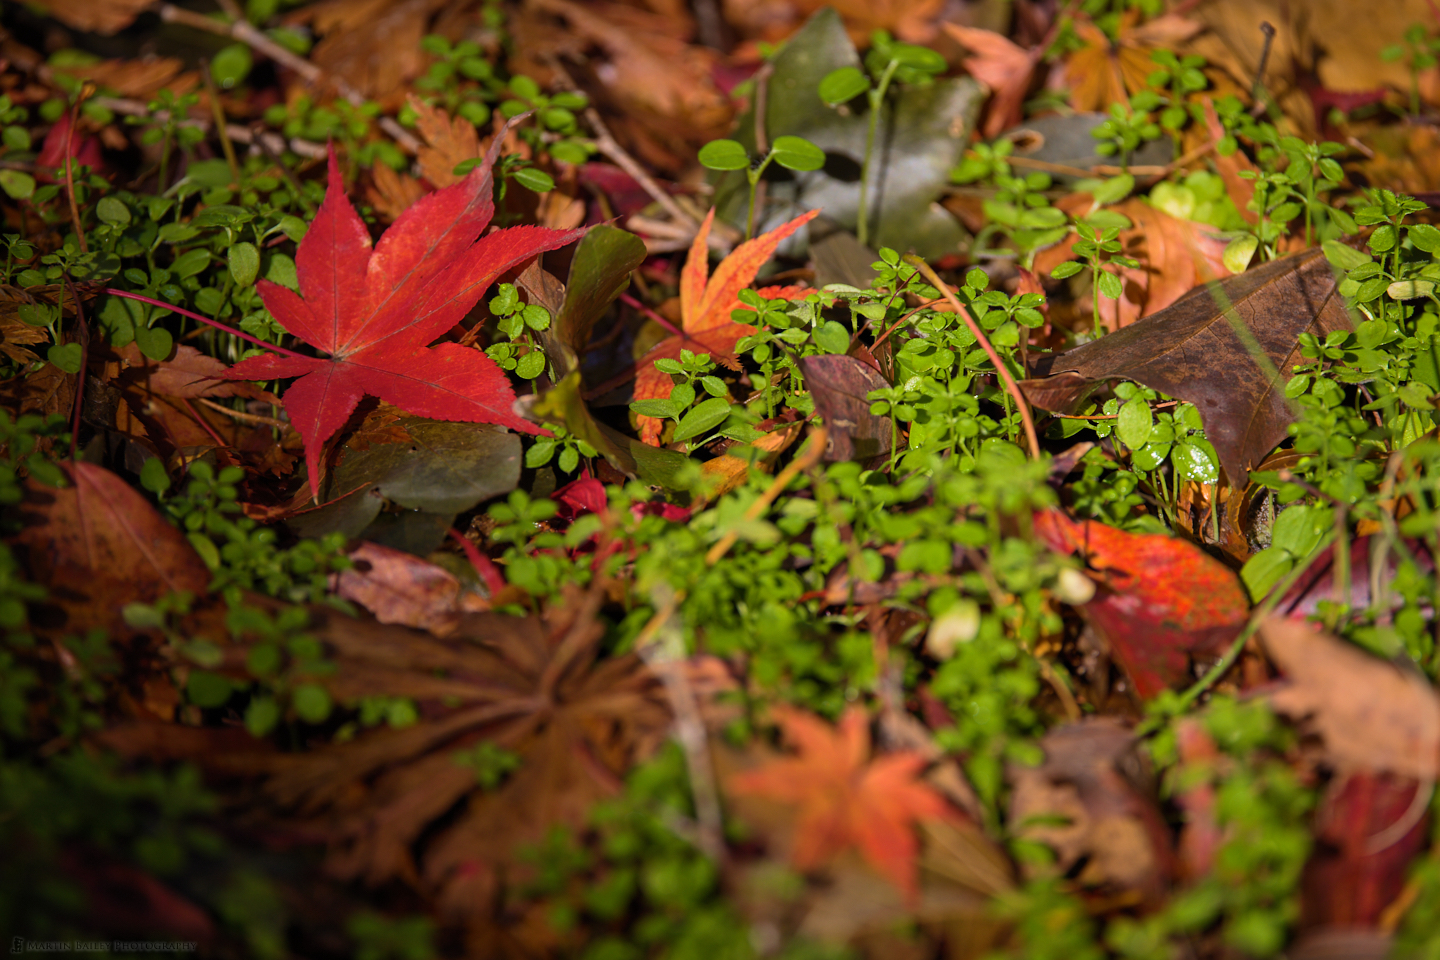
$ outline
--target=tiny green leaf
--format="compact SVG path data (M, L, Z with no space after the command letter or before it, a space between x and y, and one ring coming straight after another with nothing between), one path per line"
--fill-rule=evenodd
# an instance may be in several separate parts
M700 149L698 159L702 166L712 170L723 171L746 169L750 164L750 159L743 146L735 140L721 139L709 142Z
M721 423L729 416L730 402L724 398L712 398L701 402L689 411L679 422L672 440L676 442L687 440L707 432Z
M805 139L795 136L779 136L774 142L771 153L777 163L788 169L799 171L811 171L820 169L825 164L825 154L821 149Z
M526 167L515 171L512 175L514 180L523 186L537 193L545 193L555 189L555 183L549 175L533 167Z
M1133 450L1143 447L1148 441L1152 433L1154 421L1148 402L1142 397L1135 397L1123 404L1118 412L1116 424L1116 434L1125 446Z
M826 103L833 106L845 103L869 90L871 85L869 78L858 68L850 66L832 71L821 80L818 89L819 97Z
M255 282L260 266L260 258L258 250L251 242L240 242L231 246L227 253L229 271L236 284L242 287L249 286Z
M1231 241L1226 247L1222 256L1222 261L1227 270L1233 273L1241 273L1245 271L1258 248L1258 238L1248 234Z

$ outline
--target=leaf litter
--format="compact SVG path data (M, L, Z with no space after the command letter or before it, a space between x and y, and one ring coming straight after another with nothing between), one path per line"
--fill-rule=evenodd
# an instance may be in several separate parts
M7 33L3 176L7 220L39 254L8 253L0 307L7 540L0 564L0 715L6 775L104 744L136 765L193 761L245 822L222 832L270 848L323 845L329 879L285 880L286 896L318 915L353 911L345 936L428 957L429 934L373 911L426 913L447 956L794 956L817 940L867 956L1087 956L1376 955L1424 926L1436 888L1429 817L1440 754L1440 705L1430 681L1434 533L1427 470L1440 368L1429 350L1435 231L1426 212L1387 213L1336 247L1345 209L1390 202L1366 182L1435 197L1425 118L1438 86L1397 4L1345 41L1268 3L1048 8L799 2L451 5L425 0L328 0L283 13L247 5L257 24L155 9L234 43L195 73L174 58L41 57ZM1010 138L1030 208L1053 207L1075 228L1048 249L980 252L938 198L973 133ZM76 869L69 835L61 871L92 893L91 921L121 930L112 887L140 889L160 919L207 942L236 915L149 845ZM695 148L728 134L759 155L777 135L810 135L827 154L820 172L778 171L757 185L764 233L729 252L742 172L701 186ZM665 449L662 422L604 404L633 376L633 401L668 400L683 352L709 355L734 421L702 449ZM872 253L844 228L869 176L882 243L931 253L1024 388L1005 394L971 334L945 328L892 249ZM1172 168L1094 153L1089 117L1021 119L1053 102L1100 113L1149 90L1181 114ZM1046 277L1087 238L1095 194L1053 188L1126 170L1142 179L1104 215L1124 217L1114 300ZM1135 469L1135 412L1169 407L1193 402L1224 474L1185 481ZM734 317L778 253L787 284L754 290L850 322L848 342L799 330L768 363L735 348L763 328ZM933 83L897 72L871 172L864 103L818 104L811 88L836 65L879 79L885 50L947 61ZM1310 208L1330 256L1305 243L1263 191L1306 182L1292 145L1322 133L1355 149ZM1224 236L1158 197L1200 170L1218 179L1263 255L1227 277ZM125 284L236 322L258 352L158 314L96 303L115 259ZM1349 394L1315 468L1313 397L1284 381L1318 350ZM47 22L82 32L147 31L140 3L52 3ZM1053 412L1044 464L1019 453L1016 404ZM1382 344L1416 359L1355 372L1350 348L1377 337L1376 310L1388 317ZM291 218L248 233L269 180L294 186ZM1349 260L1405 275L1373 296L1330 264ZM1198 52L1204 89L1170 87L1156 66ZM523 297L523 330L482 298L498 282ZM1106 333L1088 342L1069 327L1096 296ZM131 172L132 141L154 135L160 168ZM824 207L828 222L807 268L802 230ZM1262 69L1257 17L1283 23ZM263 737L246 732L262 702L279 714ZM679 323L665 335L639 323L650 309ZM1274 581L1253 576L1259 556L1282 558ZM822 462L804 436L819 424L829 442ZM997 172L975 191L1021 190ZM1343 531L1338 548L1296 535ZM506 375L517 348L534 376Z

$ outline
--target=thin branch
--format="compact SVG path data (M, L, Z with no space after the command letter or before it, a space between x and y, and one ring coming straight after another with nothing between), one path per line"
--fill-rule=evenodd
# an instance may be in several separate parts
M162 3L159 9L162 21L177 23L231 38L243 43L272 60L294 71L309 83L318 86L328 81L348 103L358 107L365 103L365 97L340 76L328 76L316 65L281 46L242 18L227 24L168 3ZM420 146L419 141L392 118L380 117L377 124L408 153L415 154Z
M104 292L108 294L135 300L170 310L208 325L221 331L238 337L264 349L292 358L311 360L315 359L260 340L244 332L199 314L156 299L113 288L107 288Z
M692 235L699 229L699 222L687 214L676 202L615 139L599 114L593 107L585 107L584 115L595 134L595 143L599 152L611 160L629 175L678 222L687 225ZM547 60L559 76L563 87L578 92L578 86L565 68L556 57L548 56Z
M742 522L750 522L758 519L797 475L817 462L827 446L828 432L825 427L816 427L811 431L806 449L780 472L765 491L747 508ZM706 554L705 563L712 566L720 560L738 540L738 534L732 530L724 535Z
M203 405L217 412L236 420L247 423L251 423L284 429L291 425L284 421L231 408L204 397L197 397L196 400Z

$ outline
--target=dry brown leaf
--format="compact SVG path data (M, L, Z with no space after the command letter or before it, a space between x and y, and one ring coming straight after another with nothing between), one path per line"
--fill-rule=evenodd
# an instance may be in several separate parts
M67 66L62 69L64 73L92 81L99 87L116 91L121 96L147 100L162 88L168 88L177 95L187 92L200 82L198 74L192 72L183 76L184 64L178 59L170 57L145 56L134 60L113 59L86 66Z
M1440 768L1440 697L1420 676L1405 672L1305 622L1272 615L1262 626L1259 633L1269 658L1288 676L1289 684L1269 696L1274 710L1297 719L1307 718L1324 741L1329 761L1341 772L1371 771L1396 773L1424 781L1434 781Z
M1028 52L999 33L945 22L942 26L958 43L975 54L963 63L970 74L990 88L992 96L982 131L984 137L991 140L1023 119L1023 102L1036 65L1043 53L1043 47L1037 47Z
M1203 25L1176 15L1167 15L1137 26L1138 10L1127 12L1114 42L1098 27L1087 20L1076 20L1075 31L1085 46L1071 54L1066 66L1066 74L1069 81L1071 105L1078 111L1107 111L1112 103L1128 103L1129 96L1145 88L1148 76L1155 71L1156 65L1150 58L1150 51L1162 46L1172 48L1200 31Z
M788 38L815 12L825 6L832 6L841 15L851 39L859 46L867 45L874 30L885 29L907 43L928 44L937 37L937 24L945 8L944 0L724 0L723 11L726 21L732 25L750 42L742 50L754 50L754 41L777 43Z
M454 172L455 167L464 161L473 159L482 155L479 136L474 125L460 116L450 118L442 109L424 103L411 95L409 104L416 114L417 130L425 142L418 152L417 161L422 176L438 189L460 181Z
M39 5L55 18L73 29L104 34L113 34L128 27L143 10L150 6L153 0L40 0Z
M594 801L614 793L631 764L655 748L668 730L670 716L660 684L633 655L600 660L596 648L604 628L595 618L605 593L602 585L587 592L571 589L548 609L544 619L485 613L463 617L452 637L442 640L408 630L316 611L313 633L331 648L336 672L320 679L339 703L352 703L368 696L406 696L418 702L425 720L409 727L374 731L348 742L263 764L271 774L264 790L273 802L292 811L331 843L330 867L336 874L379 882L398 877L427 883L448 911L480 922L489 916L490 903L472 900L477 891L470 879L483 868L525 871L515 856L523 846L539 842L552 827L579 828ZM475 769L462 761L484 742L519 754L521 765L496 790L481 790ZM460 812L422 842L421 835L457 806Z
M247 382L214 379L228 368L226 364L186 344L177 345L172 358L162 361L153 361L146 356L132 343L115 351L121 362L120 382L122 389L186 399L231 397L236 396L278 405L278 397Z
M632 8L606 3L577 4L566 0L529 0L525 9L531 16L529 34L540 46L520 44L519 71L542 79L552 73L545 57L558 44L593 44L605 53L604 61L595 61L594 73L622 110L641 122L663 143L699 143L726 135L733 111L729 98L716 86L711 73L716 60L713 51L683 42L663 18ZM571 35L558 39L552 17L563 19ZM536 21L535 14L549 15Z
M396 94L409 81L424 72L427 58L419 46L432 17L446 5L446 0L325 0L293 14L289 19L292 23L309 23L323 38L315 47L311 59L320 68L343 78L353 87L367 97L378 99Z
M439 636L447 636L456 629L461 615L489 610L490 605L483 597L464 586L456 576L443 568L409 553L366 541L349 554L353 567L339 573L335 593L368 609L380 623L402 625L427 630Z
M1174 864L1166 827L1149 795L1137 782L1133 734L1113 719L1097 718L1056 728L1041 740L1047 759L1041 767L1013 766L1011 773L1014 789L1008 818L1019 836L1051 846L1057 854L1057 862L1044 870L1063 874L1084 862L1077 880L1089 887L1109 888L1113 892L1134 891L1150 901L1162 896ZM1031 863L1033 873L1041 869Z
M0 312L0 353L19 366L27 365L40 359L28 347L32 345L48 342L51 336L46 328L33 326L24 322L16 316L6 316Z
M367 190L367 198L376 211L390 221L394 221L427 192L423 184L417 179L404 172L397 172L384 163L376 163L372 169L372 184Z
M69 484L57 489L29 483L24 507L32 520L16 539L28 578L48 589L48 602L63 611L63 631L79 634L94 627L122 628L120 610L129 602L151 603L175 591L203 592L211 579L210 571L181 532L158 513L145 497L119 476L85 461L61 464Z

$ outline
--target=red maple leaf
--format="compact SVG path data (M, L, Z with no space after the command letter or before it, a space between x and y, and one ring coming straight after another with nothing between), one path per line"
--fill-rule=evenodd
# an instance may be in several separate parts
M759 269L771 258L780 242L821 212L814 209L763 235L741 244L718 265L713 275L708 277L708 237L714 216L713 208L702 224L693 243L679 281L683 332L660 341L638 364L633 400L667 399L674 384L669 374L655 368L656 359L678 359L683 348L695 353L708 353L720 363L739 369L733 354L736 341L757 331L753 326L732 321L731 312L746 307L738 298L739 292L751 283ZM809 288L797 286L775 286L758 289L761 298L794 300L814 292ZM664 421L642 415L638 418L643 442L658 446Z
M370 235L346 196L333 149L330 154L327 195L296 255L300 294L262 279L257 285L265 305L285 330L329 356L262 355L238 363L223 376L247 380L298 377L281 400L303 439L312 492L317 492L322 446L344 423L363 395L372 395L418 416L441 420L496 423L529 433L543 432L511 410L516 396L505 374L482 351L455 343L426 346L461 320L498 276L541 253L570 243L583 233L527 225L496 231L480 239L494 212L491 169L503 137L498 135L484 162L456 184L428 195L409 208L371 249Z
M902 751L881 756L866 764L870 752L869 719L863 708L851 706L834 729L812 714L786 707L775 707L775 714L787 740L798 748L798 756L771 761L762 767L732 776L727 783L732 793L756 795L800 806L792 862L800 870L816 868L849 846L856 846L867 862L913 898L917 890L915 821L958 818L940 794L915 778L928 761L916 752Z
M1079 551L1090 567L1104 578L1099 592L1081 608L1086 618L1108 642L1113 656L1130 678L1137 695L1147 700L1169 687L1193 680L1190 670L1190 655L1216 653L1236 637L1249 615L1249 604L1237 575L1192 543L1161 534L1134 534L1094 521L1075 521L1055 509L1035 515L1035 533L1057 551L1068 554Z

